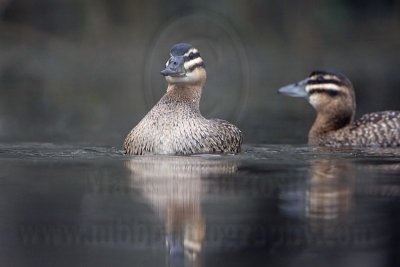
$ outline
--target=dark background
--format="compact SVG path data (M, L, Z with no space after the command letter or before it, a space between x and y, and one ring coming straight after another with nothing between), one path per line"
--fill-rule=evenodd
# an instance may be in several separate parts
M120 147L126 134L148 111L165 91L166 83L159 73L168 58L170 46L178 42L191 42L200 50L207 66L208 78L201 106L203 114L208 117L219 117L236 123L245 133L245 143L304 143L314 116L312 108L301 99L290 99L275 93L279 87L304 78L314 69L326 69L344 72L352 81L357 93L358 114L387 109L400 109L400 1L390 0L381 1L363 0L249 1L245 0L227 1L183 1L77 0L0 0L0 142L35 142L86 143Z

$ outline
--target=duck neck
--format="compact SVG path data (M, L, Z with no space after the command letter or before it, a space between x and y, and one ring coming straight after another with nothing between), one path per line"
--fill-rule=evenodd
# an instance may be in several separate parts
M169 84L168 86L166 95L173 101L174 101L188 105L192 108L199 110L201 95L203 86L200 84L191 85L181 84Z
M311 140L317 140L323 138L325 135L343 128L347 126L352 122L353 118L353 114L351 113L335 114L330 115L325 113L318 113L315 121L309 133L309 142L312 143Z

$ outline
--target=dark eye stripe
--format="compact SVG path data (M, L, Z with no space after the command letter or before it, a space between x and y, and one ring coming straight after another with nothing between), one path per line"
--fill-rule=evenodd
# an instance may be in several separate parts
M311 95L315 93L327 94L332 97L337 96L343 93L341 92L336 90L328 89L313 89L309 91L309 95Z
M189 68L189 71L193 71L194 69L198 67L202 67L205 68L205 66L204 62L200 62L202 63L198 63L194 65Z
M192 55L189 54L188 56L184 56L184 60L186 61L195 59L196 58L200 57L200 53L198 52L196 53L192 53Z
M310 80L306 83L310 85L317 84L334 84L339 86L343 85L343 83L337 80L331 79L327 80L324 79L320 80Z

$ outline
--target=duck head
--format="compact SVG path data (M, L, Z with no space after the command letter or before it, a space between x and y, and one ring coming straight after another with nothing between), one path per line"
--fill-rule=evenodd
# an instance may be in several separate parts
M166 64L166 68L160 72L166 79L169 84L194 85L198 84L203 85L206 79L206 73L205 66L203 60L200 55L199 51L191 45L186 43L180 43L173 46L170 51L170 57Z
M355 95L352 84L348 78L342 74L325 71L313 71L307 78L296 83L280 88L278 92L293 97L300 97L304 98L312 105L319 115L323 115L332 118L336 117L345 118L345 117L352 121L355 113L356 104L355 103Z

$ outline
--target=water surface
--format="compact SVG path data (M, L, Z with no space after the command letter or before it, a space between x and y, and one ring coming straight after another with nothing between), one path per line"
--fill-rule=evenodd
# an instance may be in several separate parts
M286 145L246 145L241 155L201 155L188 157L160 156L128 157L115 148L30 143L26 144L0 144L0 266L222 266L391 266L399 266L400 238L400 207L400 149L353 149L339 150Z

